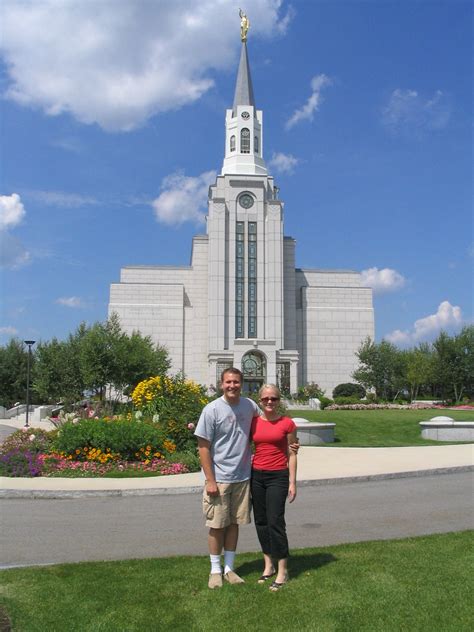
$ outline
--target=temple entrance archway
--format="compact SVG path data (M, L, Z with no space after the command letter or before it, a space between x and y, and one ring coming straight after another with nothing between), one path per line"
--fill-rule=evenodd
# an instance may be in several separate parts
M266 381L267 369L265 356L261 353L257 351L251 351L242 357L242 372L244 376L243 391L244 394L252 394L258 392L261 387Z

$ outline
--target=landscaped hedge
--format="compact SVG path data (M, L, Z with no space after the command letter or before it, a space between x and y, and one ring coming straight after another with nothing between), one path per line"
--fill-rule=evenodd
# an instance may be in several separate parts
M174 452L176 448L176 444L168 438L164 429L158 424L126 419L108 420L84 419L77 423L67 422L59 430L53 446L56 450L79 459L87 457L87 453L92 449L100 450L102 454L119 455L120 458L133 461L138 459L143 460L157 455L166 456Z

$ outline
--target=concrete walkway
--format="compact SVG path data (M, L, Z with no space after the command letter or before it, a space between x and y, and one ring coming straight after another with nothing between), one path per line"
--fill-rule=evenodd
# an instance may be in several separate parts
M474 470L474 444L460 444L456 445L386 448L346 448L301 446L298 458L298 480L300 485L313 485L419 476L452 472ZM16 498L21 497L52 497L60 498L76 496L143 495L186 493L201 490L203 480L199 472L195 473L160 477L117 479L85 478L14 478L0 477L0 497Z

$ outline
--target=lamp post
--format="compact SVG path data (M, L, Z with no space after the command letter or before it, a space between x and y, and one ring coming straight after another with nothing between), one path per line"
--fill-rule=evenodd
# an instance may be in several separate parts
M26 400L26 420L25 427L28 428L29 426L29 411L30 389L30 378L31 356L31 349L35 342L34 340L25 340L24 342L28 347L27 370L27 377Z

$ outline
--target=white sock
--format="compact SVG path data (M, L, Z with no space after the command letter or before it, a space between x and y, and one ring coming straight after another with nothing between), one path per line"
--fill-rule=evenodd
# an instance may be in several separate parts
M233 571L234 567L234 563L236 552L234 551L226 551L225 549L224 554L224 574L225 574L230 571Z
M211 568L211 574L221 574L222 572L220 557L220 555L216 555L210 554Z

